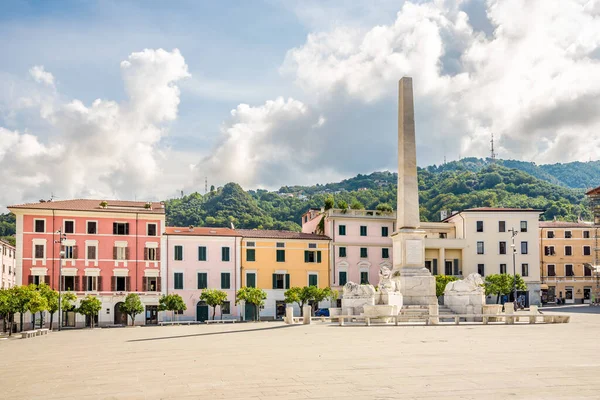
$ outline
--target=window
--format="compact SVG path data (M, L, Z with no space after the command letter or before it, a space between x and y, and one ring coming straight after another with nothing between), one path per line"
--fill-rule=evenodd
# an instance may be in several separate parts
M368 256L368 249L366 248L360 248L360 257L363 258L367 258Z
M554 231L548 231L547 234L547 238L550 238L551 239L555 237Z
M565 256L571 256L572 254L572 247L570 246L565 246Z
M507 269L506 264L500 264L500 274L505 274L507 273Z
M95 221L87 221L87 234L97 234L97 222Z
M277 242L276 245L277 248L285 248L285 243L281 242Z
M590 231L583 231L583 238L589 239L590 237Z
M254 262L255 260L255 249L246 249L246 260L250 262Z
M318 275L314 274L309 274L308 278L308 286L318 286Z
M587 256L591 255L591 247L589 246L583 246L583 255Z
M506 232L506 222L504 221L499 221L498 226L498 231L501 232Z
M113 234L116 235L129 235L129 223L122 223L114 222L113 225Z
M592 270L584 265L584 276L592 276L591 271Z
M429 272L433 274L432 267L432 261L430 260L426 260L425 263L425 267Z
M33 277L32 275L32 283L36 285L38 285L45 282L45 277L43 276L34 275Z
M477 244L477 254L484 254L484 242L482 241L478 241Z
M361 271L360 274L360 283L363 284L369 284L368 273L368 271Z
M249 287L256 287L256 274L254 273L247 273L246 276L246 286Z
M340 258L347 257L346 248L347 247L339 247L339 256Z
M174 275L174 289L183 289L183 273L179 272L175 272Z
M127 284L126 286L127 278L128 277L115 277L115 290L121 292L126 291Z
M477 221L476 224L476 231L479 232L483 232L483 221Z
M116 247L115 246L114 251L115 260L127 260L128 258L128 254L127 247Z
M75 276L63 276L63 290L70 291L75 291L79 289L75 287Z
M183 260L183 246L181 245L177 245L175 246L174 247L174 260L180 261Z
M289 287L289 274L285 274L277 273L273 275L273 289L288 289Z
M317 248L317 244L315 243L309 243L308 247L310 248L308 249L315 249Z
M381 231L382 233L382 237L388 237L389 234L388 227L384 226L385 227L382 227Z
M230 275L232 275L228 272L222 272L221 275L221 289L230 289L231 285L230 284Z
M221 304L220 308L221 310L221 314L225 314L226 315L231 313L230 308L230 301L225 301Z
M40 259L44 258L44 245L37 245L36 243L35 248L35 257L36 259Z
M556 276L556 274L555 265L551 264L549 264L548 267L548 276Z
M528 275L528 265L527 263L523 263L522 266L522 274L520 274L524 277L527 277Z
M521 221L520 224L520 231L523 232L527 232L527 221Z
M445 232L440 232L439 234L439 238L442 239L446 239L447 237L447 233Z
M199 246L198 249L198 260L201 261L207 261L207 248L204 246Z
M478 274L482 276L482 278L485 274L484 270L485 268L484 269L484 264L478 264Z
M321 251L305 251L305 263L320 263L321 261Z
M144 286L144 291L149 292L154 292L158 291L158 278L156 277L146 277L144 278L144 282L145 288Z
M339 274L339 285L342 286L346 284L347 282L347 272L345 271L340 271Z
M569 264L566 264L565 266L566 272L566 276L574 276L574 274L573 265Z
M528 242L524 241L522 241L521 244L521 254L528 254Z
M208 280L207 273L203 272L199 272L198 274L197 272L197 288L200 289L206 289L208 286L207 281L208 283Z
M506 254L506 242L499 242L499 254Z
M544 246L544 255L549 256L554 256L555 254L555 250L554 246Z
M382 248L382 258L384 259L388 259L389 257L389 249L387 248Z
M230 261L230 248L228 247L222 247L222 261L226 262Z
M155 248L146 248L145 250L146 256L146 260L151 261L157 261L157 249Z
M367 226L360 226L360 236L367 236Z
M570 231L565 231L565 238L570 238L568 239L572 238L572 232Z
M444 260L444 274L447 275L453 275L453 265L452 261L448 260Z
M64 223L64 233L69 234L73 234L75 230L74 229L75 222L71 220L65 220Z
M35 221L34 219L34 231L37 233L44 233L45 231L45 220L40 220L36 219Z
M156 236L157 234L157 225L153 223L147 225L147 236Z
M285 250L277 250L276 253L276 261L279 262L285 262Z
M255 247L255 242L247 242L246 245L246 247Z
M64 256L65 259L74 259L74 246L63 246Z
M93 292L97 291L97 283L98 277L92 276L86 276L85 278L84 276L85 282L85 291L89 291Z
M344 225L339 225L338 230L339 235L341 236L345 236L346 234L346 226Z

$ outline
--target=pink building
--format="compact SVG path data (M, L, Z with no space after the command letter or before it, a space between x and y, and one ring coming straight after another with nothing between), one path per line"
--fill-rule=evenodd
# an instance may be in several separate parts
M323 234L332 238L330 255L331 275L331 286L338 290L349 281L357 283L370 283L374 285L378 283L380 266L385 265L392 268L392 240L390 236L395 230L396 214L371 210L347 210L331 209L326 211L319 209L311 209L302 216L302 231L306 233L315 233L322 218L325 218Z
M236 291L240 288L240 249L241 235L232 229L224 228L196 227L168 227L163 237L163 246L166 250L166 292L180 294L185 302L188 309L181 315L175 317L179 320L190 320L203 321L212 317L213 310L199 299L203 289L218 289L227 292L227 302L222 306L216 308L216 319L240 319L239 309L235 304ZM171 319L171 315L167 312L164 316L165 321Z
M16 284L47 283L55 290L72 291L80 298L92 293L101 300L103 306L98 318L99 325L119 325L127 323L127 316L120 312L120 304L129 292L139 293L145 308L145 314L136 318L136 324L154 324L158 322L157 308L162 279L160 236L165 224L165 213L164 204L126 201L81 200L68 200L16 205L8 208L16 215L17 229L16 263L17 279ZM90 322L80 315L66 313L63 317L63 326L81 326ZM66 236L61 245L59 231ZM65 253L61 267L60 250Z
M0 239L0 265L2 269L1 279L0 284L0 289L6 289L11 287L15 285L16 277L16 252L15 247L10 244L4 240Z

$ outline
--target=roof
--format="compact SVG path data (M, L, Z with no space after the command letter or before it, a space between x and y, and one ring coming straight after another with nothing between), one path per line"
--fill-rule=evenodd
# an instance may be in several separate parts
M329 236L308 233L296 232L292 231L274 230L263 230L241 229L236 230L242 237L257 238L287 239L314 240L330 240Z
M14 246L8 242L2 239L0 239L0 243L5 246L7 246L13 249L16 249L15 246Z
M165 232L166 235L196 236L234 236L236 237L241 236L239 233L232 229L228 228L206 227L166 227Z
M445 218L442 222L446 221L454 217L459 214L463 213L472 212L536 212L540 214L545 211L540 209L524 208L515 208L493 207L479 207L475 208L466 209L461 211L450 215Z
M586 195L600 195L600 187L595 187L597 188L592 189L587 192L586 191Z
M73 211L113 212L132 213L138 212L148 214L165 214L164 204L159 202L130 201L114 200L82 199L75 199L71 200L51 201L8 206L9 210L16 209L27 209L50 210ZM103 208L99 205L103 202L107 202L107 206ZM150 208L146 208L146 204L151 204Z
M592 223L579 222L557 221L539 221L539 228L592 228Z

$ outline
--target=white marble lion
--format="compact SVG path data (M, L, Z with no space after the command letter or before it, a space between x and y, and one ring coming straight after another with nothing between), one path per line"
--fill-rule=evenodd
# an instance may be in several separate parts
M484 293L484 282L480 274L474 273L470 273L466 279L449 282L446 286L444 293L449 292L461 292Z

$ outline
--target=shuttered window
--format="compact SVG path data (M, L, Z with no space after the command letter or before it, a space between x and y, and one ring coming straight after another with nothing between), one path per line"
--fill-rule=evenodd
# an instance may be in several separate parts
M175 245L177 246L174 246L174 260L180 261L183 260L183 246L179 245Z
M344 257L348 256L346 254L346 247L339 247L339 257Z
M368 275L368 271L361 271L360 274L360 278L361 284L368 284L369 282Z
M175 272L177 273L174 273L174 289L183 289L183 273L179 272Z
M246 286L249 287L256 287L256 274L254 273L247 273L246 276Z
M367 258L368 256L368 249L366 248L360 248L360 257L363 258Z
M389 257L389 249L387 248L382 248L382 258L384 259L388 259Z
M230 273L226 272L222 272L224 273L221 273L221 289L230 289Z
M207 283L208 279L207 277L207 273L202 273L202 272L197 274L197 288L200 289L205 289L208 287Z
M255 249L246 249L246 260L250 262L256 261L255 260Z
M204 246L199 246L198 249L198 260L201 261L207 261L207 248Z
M345 236L346 234L346 226L344 225L339 225L338 230L338 234L341 236Z
M309 274L308 278L308 286L318 286L318 275L314 274Z
M347 282L347 272L345 271L340 271L339 274L339 285L342 286L346 284Z
M360 236L367 236L367 226L360 226Z
M222 247L222 261L226 262L230 261L230 248L228 247Z
M285 250L277 250L276 253L276 261L279 262L285 262Z
M384 226L381 231L382 231L382 237L388 237L389 231L388 232L388 227Z

